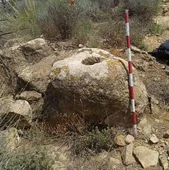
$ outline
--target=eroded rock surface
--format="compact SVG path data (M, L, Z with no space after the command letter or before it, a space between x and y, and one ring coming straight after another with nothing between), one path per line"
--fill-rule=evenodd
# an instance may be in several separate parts
M127 61L121 59L111 55L109 52L103 50L97 49L92 49L81 49L69 58L59 61L54 63L51 74L50 73L51 82L54 87L55 91L58 95L59 105L60 110L64 113L73 113L77 112L83 114L87 120L88 119L93 120L97 122L102 121L109 125L113 125L118 124L118 125L127 126L131 124L130 122L131 118L129 112L129 101L128 84L127 65ZM137 110L138 116L142 114L144 110L147 105L147 95L146 88L137 75L136 69L135 71L135 86L137 106Z

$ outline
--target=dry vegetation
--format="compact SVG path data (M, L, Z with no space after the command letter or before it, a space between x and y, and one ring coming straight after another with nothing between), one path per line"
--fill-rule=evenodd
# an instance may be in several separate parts
M18 7L16 1L8 5L10 15L8 11L7 14L8 21L6 27L11 29L16 33L15 36L23 36L28 39L38 37L43 34L47 39L54 40L72 40L75 45L80 43L85 44L96 47L100 46L103 47L124 47L124 10L126 7L130 10L131 22L131 31L133 42L133 44L141 48L146 48L142 41L144 36L149 33L154 34L163 32L159 25L154 25L152 21L152 17L158 13L159 9L159 0L120 0L113 0L115 1L106 0L102 1L98 0L75 0L75 4L71 5L68 2L68 0L56 0L43 1L28 0L22 7Z
M125 46L124 41L124 11L126 5L130 9L131 25L132 43L138 47L143 49L147 49L143 42L143 39L146 34L161 34L163 30L159 25L153 23L152 19L154 15L157 15L159 8L159 0L128 0L127 2L124 0L119 1L117 0L77 0L73 6L70 5L67 0L40 0L42 1L29 0L22 8L17 6L17 1L10 1L5 11L7 20L4 27L7 32L13 31L13 37L24 37L26 40L38 37L42 35L47 39L53 41L53 40L62 41L71 40L76 45L82 43L94 47L107 47L105 48L113 47L120 48ZM67 118L67 123L69 126L69 131L71 128L71 135L69 134L69 138L72 144L72 153L75 155L90 153L95 154L104 150L111 151L114 147L114 141L113 143L114 132L110 129L99 130L97 127L90 130L83 125L83 121L81 121L80 127L84 131L77 131L78 127L76 127L77 121L74 122ZM51 169L53 161L46 156L47 151L45 147L37 147L36 145L28 149L23 149L24 147L19 148L13 152L8 151L1 147L0 148L0 169L9 170L44 170ZM41 137L46 135L46 130L45 132L38 129L38 133L31 129L24 133L26 134L23 138L30 141L30 143L34 142L38 143L45 140ZM59 129L54 130L48 129L47 134L52 132L53 138L55 132L57 135L57 139L59 139L58 134ZM63 126L61 125L60 129L63 130ZM49 141L52 138L48 138Z

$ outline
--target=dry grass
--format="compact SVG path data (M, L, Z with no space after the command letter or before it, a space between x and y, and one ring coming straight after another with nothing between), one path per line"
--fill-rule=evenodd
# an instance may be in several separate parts
M104 2L99 0L83 0L75 1L75 5L71 6L66 0L62 0L54 1L56 0L42 1L29 1L24 5L24 10L19 8L14 4L10 5L14 15L8 15L10 21L8 27L12 28L16 32L16 36L36 37L40 36L42 34L48 39L61 40L65 40L70 39L76 44L82 43L83 44L91 44L96 47L100 46L100 39L104 39L103 43L105 43L107 47L123 47L125 38L124 30L124 12L125 6L129 8L130 12L132 27L131 32L133 39L133 44L141 48L145 48L143 42L143 37L148 33L161 32L161 28L157 26L151 24L152 20L152 17L158 13L159 5L159 0L130 0L124 3L117 0L109 1L111 0L105 0ZM93 27L94 23L98 23L98 27ZM144 19L145 24L137 26L139 23L143 23ZM96 36L97 41L93 39L96 38L92 36Z

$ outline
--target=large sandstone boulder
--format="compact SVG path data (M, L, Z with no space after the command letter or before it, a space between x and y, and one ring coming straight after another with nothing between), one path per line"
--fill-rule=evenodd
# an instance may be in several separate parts
M55 62L53 66L51 74L50 73L51 82L57 95L59 108L62 113L78 113L82 114L85 119L94 122L104 122L109 125L118 125L127 126L131 125L131 116L129 112L129 98L128 81L127 62L119 58L113 56L106 51L98 49L82 49L80 50L70 57L60 61ZM135 69L134 68L135 76L135 89L136 105L136 109L138 116L142 115L147 104L147 93L146 89L144 85L139 78Z

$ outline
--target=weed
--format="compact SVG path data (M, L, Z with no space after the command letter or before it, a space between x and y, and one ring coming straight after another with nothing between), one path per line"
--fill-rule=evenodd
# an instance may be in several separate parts
M0 169L5 170L5 169L12 170L50 170L54 162L53 162L52 158L49 158L47 153L47 149L46 147L34 146L35 147L27 148L23 147L15 150L14 151L10 151L4 150L1 148L0 159Z
M96 153L97 153L103 150L111 150L113 148L114 144L113 139L114 135L111 129L107 129L99 130L96 126L96 128L91 131L92 132L87 132L85 135L76 137L74 141L73 148L72 146L73 152L73 153L78 154L82 154L89 151L90 150Z
M149 33L152 35L160 35L164 32L164 28L160 25L155 23L152 23L149 28Z

